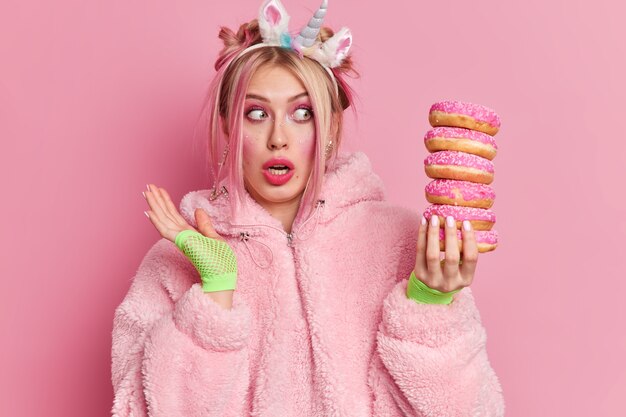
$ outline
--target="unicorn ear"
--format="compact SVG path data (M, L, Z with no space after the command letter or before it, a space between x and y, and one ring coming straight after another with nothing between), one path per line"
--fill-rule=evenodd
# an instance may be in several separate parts
M266 0L260 8L258 21L260 30L264 43L271 45L281 45L281 36L283 33L287 33L288 29L289 16L286 11L286 10L279 0Z
M348 54L349 51L352 45L352 35L349 29L344 27L323 43L318 51L315 54L317 60L331 68L339 66Z

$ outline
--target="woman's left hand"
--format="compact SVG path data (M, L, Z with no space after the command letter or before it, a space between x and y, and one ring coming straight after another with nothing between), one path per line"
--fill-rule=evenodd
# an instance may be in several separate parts
M430 288L443 292L449 292L471 285L476 268L478 256L478 248L471 225L468 221L470 231L462 227L462 242L459 242L457 236L456 222L451 216L452 222L447 221L445 227L445 259L440 261L439 217L433 214L429 223L423 216L420 224L418 234L416 264L414 269L416 277ZM459 248L462 243L462 258Z

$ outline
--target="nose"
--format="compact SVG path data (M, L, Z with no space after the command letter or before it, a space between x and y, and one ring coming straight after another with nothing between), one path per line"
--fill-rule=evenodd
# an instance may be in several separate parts
M276 118L273 123L272 130L268 139L268 148L271 150L279 150L288 146L287 132L284 125L284 120L280 118Z

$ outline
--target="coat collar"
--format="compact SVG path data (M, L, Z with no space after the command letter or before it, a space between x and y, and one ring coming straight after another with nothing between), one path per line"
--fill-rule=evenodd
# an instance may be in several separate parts
M325 175L321 193L319 198L324 201L322 213L315 213L320 217L319 221L323 223L337 216L347 207L365 201L379 201L384 200L384 189L381 179L373 172L368 157L362 152L340 153L328 169ZM280 222L246 193L245 197L249 208L234 222L231 217L228 197L223 195L214 200L209 200L210 190L200 190L190 192L183 197L180 204L180 213L190 225L197 227L194 214L196 208L203 208L211 219L215 229L220 235L237 236L246 228L261 226L283 230Z

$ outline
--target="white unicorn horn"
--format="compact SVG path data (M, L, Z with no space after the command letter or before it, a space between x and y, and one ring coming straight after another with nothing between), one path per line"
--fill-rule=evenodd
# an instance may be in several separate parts
M304 48L311 47L315 42L318 34L322 25L323 20L326 14L328 4L327 0L323 0L322 4L311 19L306 27L302 29L300 33L293 42Z

